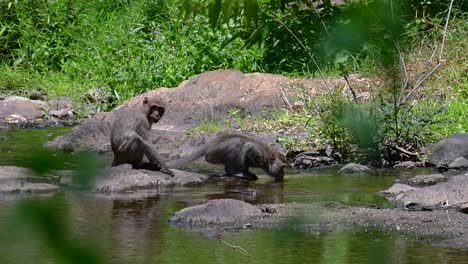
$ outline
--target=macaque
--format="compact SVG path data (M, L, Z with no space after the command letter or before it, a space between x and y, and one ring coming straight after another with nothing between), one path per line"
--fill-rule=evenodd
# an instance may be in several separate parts
M111 145L114 155L112 166L116 166L124 163L130 164L136 169L156 169L171 176L175 175L167 166L164 159L159 155L153 145L148 141L149 139L152 124L158 122L165 112L165 106L161 99L156 97L150 98L145 97L141 105L123 110L117 113L118 116L111 126L111 133L110 135ZM144 156L148 159L150 164L143 162Z
M224 164L226 175L231 176L244 178L250 180L255 180L259 178L249 171L249 167L255 167L262 168L268 175L273 177L278 181L283 180L284 174L284 168L287 164L284 156L275 150L271 149L264 144L254 138L241 135L220 135L211 142L197 150L191 154L178 160L168 162L168 167L174 167L194 160L202 156L205 156L206 161L213 164Z

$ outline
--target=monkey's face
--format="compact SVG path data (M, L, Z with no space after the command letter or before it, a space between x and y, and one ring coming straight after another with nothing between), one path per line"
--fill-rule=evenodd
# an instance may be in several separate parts
M287 165L285 157L279 153L273 153L270 158L269 170L268 171L270 175L274 177L277 181L282 181L284 177L284 169Z
M163 115L165 111L165 109L162 103L156 98L149 99L145 97L143 103L143 105L147 114L148 121L152 123L156 123L160 120Z
M150 122L155 123L156 123L160 120L164 113L164 109L160 107L156 106L152 106L154 107L151 107L149 117L148 117Z

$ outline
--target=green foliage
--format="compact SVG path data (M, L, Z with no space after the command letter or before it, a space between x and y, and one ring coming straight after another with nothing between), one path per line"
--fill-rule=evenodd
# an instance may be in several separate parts
M343 125L342 121L346 113L352 105L342 94L343 89L337 89L333 91L316 98L312 98L305 106L308 112L312 113L312 116L317 116L316 123L318 127L318 135L322 138L326 139L334 148L336 150L346 157L348 156L350 147L350 136Z
M225 128L220 124L220 121L214 118L209 117L201 119L197 127L190 129L187 133L187 134L192 135L206 133L216 133L221 131Z
M52 94L72 92L72 96L79 100L89 88L102 88L119 99L104 106L109 109L114 104L140 93L158 87L173 87L190 76L209 70L225 68L235 68L245 71L259 70L256 62L259 55L258 49L242 50L242 40L232 40L229 46L224 47L224 43L231 38L231 29L225 26L214 32L210 29L205 16L196 16L189 22L185 23L178 20L178 2L141 0L137 1L77 1L58 0L52 4L45 0L28 1L0 1L0 60L3 66L21 71L26 75L37 73L57 74L76 89L57 90L54 84L45 87ZM35 77L31 82L39 81Z

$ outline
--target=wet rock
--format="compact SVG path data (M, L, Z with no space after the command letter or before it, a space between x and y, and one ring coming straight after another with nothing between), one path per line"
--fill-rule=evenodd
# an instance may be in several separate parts
M410 169L418 167L423 167L425 166L424 162L418 162L408 161L405 161L398 163L393 166L395 168L403 168Z
M175 215L170 218L169 222L173 224L188 226L208 226L212 224L219 225L224 225L230 223L236 223L240 226L247 224L249 219L253 217L259 217L263 214L257 207L240 200L228 199L218 199L216 200L211 200L204 204L185 208L175 213Z
M71 117L73 116L73 109L69 108L62 108L64 109L54 110L49 111L49 113L51 116L60 118Z
M42 118L44 115L41 109L37 104L26 98L18 97L8 97L1 101L0 102L0 119L4 119L10 116L14 115L23 117L24 119L31 120Z
M59 187L56 185L45 183L34 183L12 180L7 181L0 181L0 195L4 195L27 194L38 194L55 193L59 191Z
M34 194L51 193L58 192L59 188L56 184L59 180L55 177L42 177L36 176L33 172L28 169L19 167L9 166L0 166L0 194L8 195L15 194Z
M460 157L464 157L468 160L468 134L456 134L441 141L436 144L433 149L429 162L437 167L446 167ZM456 162L464 162L459 160Z
M416 188L405 184L397 183L396 183L388 189L383 191L378 192L378 194L383 195L381 196L393 197L406 192L412 191Z
M411 203L414 208L430 208L434 209L443 208L453 208L457 209L464 204L468 202L468 174L464 174L462 175L452 176L447 181L438 183L434 185L418 188L411 189L403 193L396 194L396 196L388 196L388 199L398 206L404 206L407 204Z
M428 175L418 175L412 178L407 180L408 184L409 184L413 186L425 186L434 185L440 182L448 181L446 180L449 179L445 176L441 174L430 174Z
M462 156L457 158L452 162L447 166L451 169L459 169L468 168L468 159Z
M20 115L14 114L8 116L4 119L5 121L5 122L14 124L19 123L27 122L27 119Z
M334 154L332 150L326 149L328 150L320 151L309 151L303 152L297 155L293 158L294 166L295 166L308 169L309 168L327 165L337 164L337 162L333 156Z
M172 177L159 171L140 170L132 169L130 165L122 165L120 166L107 168L103 177L98 177L94 185L94 190L101 193L130 192L141 190L152 190L166 187L188 185L194 185L199 184L208 179L207 175L200 174L182 171L173 169L176 176Z
M362 175L366 174L374 172L373 171L373 170L364 165L353 163L348 163L339 170L338 173L342 175Z
M59 97L53 98L52 99L48 101L48 105L50 106L49 115L55 117L59 118L72 117L74 112L73 105L71 98L63 96Z

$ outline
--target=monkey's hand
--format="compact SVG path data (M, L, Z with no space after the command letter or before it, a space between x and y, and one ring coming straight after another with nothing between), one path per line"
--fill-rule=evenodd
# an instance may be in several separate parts
M165 167L161 168L161 172L162 172L171 176L172 177L174 177L175 176L174 172L169 169L170 168L163 168Z

